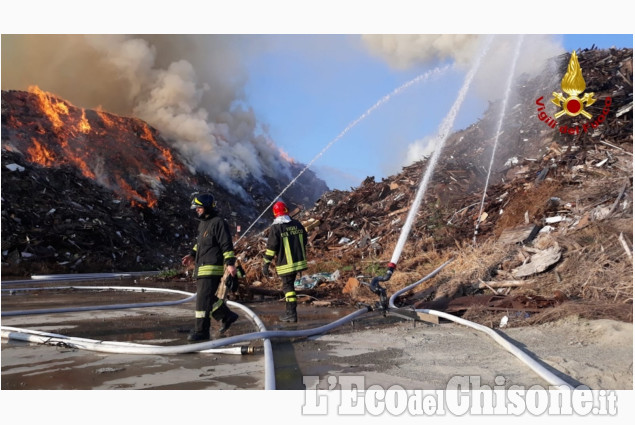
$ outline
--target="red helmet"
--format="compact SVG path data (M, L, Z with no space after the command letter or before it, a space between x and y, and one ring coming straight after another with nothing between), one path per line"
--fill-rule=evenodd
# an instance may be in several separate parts
M288 214L288 209L285 203L280 201L276 202L273 206L273 211L274 217L277 217Z

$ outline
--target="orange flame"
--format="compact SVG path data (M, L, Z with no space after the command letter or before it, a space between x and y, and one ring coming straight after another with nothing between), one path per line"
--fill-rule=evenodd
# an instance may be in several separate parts
M96 111L99 116L107 127L114 127L115 124L114 123L111 118L109 118L108 114L103 111L99 109Z
M155 131L146 123L138 119L123 117L105 112L99 108L93 111L87 111L40 89L36 86L29 86L28 91L33 94L42 113L49 123L38 122L31 124L31 130L42 135L37 140L33 137L27 151L31 161L47 167L57 165L70 164L78 168L85 177L95 180L99 169L99 182L126 197L133 206L154 208L158 202L157 187L161 187L162 181L170 181L182 174L183 166L175 160L171 151L157 140ZM7 119L15 129L24 126L16 117L12 116ZM139 140L149 142L150 145L139 146Z
M60 114L64 115L68 115L68 107L62 102L54 99L47 93L43 91L37 86L28 86L28 92L35 94L38 98L42 110L47 116L53 125L55 129L61 128L64 124L63 120L60 118Z
M280 148L278 150L280 155L282 159L286 160L288 163L293 164L295 163L295 161L290 155Z
M83 133L87 134L91 131L91 127L85 115L85 111L86 110L82 109L82 115L81 119L79 123L79 130Z
M76 165L80 170L84 176L91 179L95 179L95 175L83 159L72 152L68 144L67 140L60 138L60 144L69 158L70 162Z
M34 162L47 167L54 164L55 160L54 155L43 146L34 138L32 138L33 146L28 148L27 151L30 161Z
M11 127L15 128L20 127L23 125L22 122L17 119L17 117L13 116L9 116L8 119L8 123L9 123Z
M152 208L157 204L157 199L149 192L145 198L136 191L121 177L117 177L117 182L122 190L125 194L130 200L133 206L143 206L142 202L146 203L148 207Z
M174 162L172 154L168 149L161 147L153 136L152 133L146 123L142 122L144 134L140 136L143 140L149 141L154 146L162 152L165 161L167 165L162 164L158 162L154 162L163 172L166 176L170 177L174 177L175 173L175 168L177 168Z

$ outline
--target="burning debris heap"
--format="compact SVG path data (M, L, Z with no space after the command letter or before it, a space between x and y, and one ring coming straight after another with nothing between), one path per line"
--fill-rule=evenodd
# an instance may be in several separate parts
M242 202L203 173L194 171L151 126L140 120L77 107L34 86L30 91L2 91L2 244L3 274L24 274L148 270L176 267L175 260L190 248L195 232L196 221L188 208L193 192L213 191L220 209L237 231L245 229L289 181L260 180L250 178L244 188L254 201L250 204ZM311 190L291 188L286 195L290 204L311 204L328 188L308 170L298 181ZM297 176L302 164L291 164Z

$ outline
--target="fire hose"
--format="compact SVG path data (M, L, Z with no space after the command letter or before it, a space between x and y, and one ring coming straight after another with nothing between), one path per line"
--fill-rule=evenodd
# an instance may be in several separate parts
M493 329L455 316L444 312L427 309L417 309L413 311L434 315L474 329L484 333L488 335L509 352L528 366L536 373L552 385L573 389L574 387L544 367L538 362L526 353L499 334ZM372 291L380 297L379 305L382 310L387 313L396 312L401 309L396 306L394 302L396 298L435 276L446 266L452 262L455 258L452 258L418 281L396 292L386 301L386 290L378 283L388 281L393 273L396 267L394 263L390 262L386 275L374 278L369 286Z
M241 304L228 301L229 305L243 310L259 327L261 331L193 344L168 347L130 343L92 340L11 327L1 326L2 338L23 340L32 342L66 344L73 347L109 353L144 354L177 354L200 351L233 354L247 354L249 348L239 347L224 349L220 348L242 342L264 339L265 366L265 389L275 389L270 338L294 338L321 335L337 327L354 320L373 310L372 308L363 308L329 324L311 329L291 331L268 331L256 314ZM435 310L422 309L415 311L434 315L467 326L485 333L492 338L500 345L527 365L550 384L572 388L572 386L545 368L538 362L490 328ZM455 259L450 259L425 277L393 294L388 300L386 296L386 289L378 283L390 280L395 268L392 262L385 276L375 277L369 286L380 297L379 310L385 313L395 312L399 310L393 302L397 297L433 277ZM148 307L151 303L118 305L118 308ZM153 291L157 288L132 288L136 290ZM22 312L3 312L2 315L18 315ZM188 302L192 297L170 303ZM84 307L77 307L75 311L82 311ZM60 308L50 312L61 312ZM131 288L117 288L130 291ZM159 290L163 292L173 292L170 290ZM172 291L180 294L185 291ZM64 309L65 312L73 309ZM37 314L43 314L42 310ZM92 289L96 287L85 287ZM215 349L220 351L210 351Z

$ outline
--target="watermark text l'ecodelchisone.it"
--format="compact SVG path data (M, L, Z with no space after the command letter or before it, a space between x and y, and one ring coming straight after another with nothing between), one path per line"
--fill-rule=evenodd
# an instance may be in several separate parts
M455 416L470 415L542 415L613 416L617 414L617 393L612 390L593 390L583 385L573 388L566 386L550 386L546 388L537 384L527 388L517 385L505 386L506 379L502 376L495 377L495 386L481 385L481 376L455 376L449 380L444 390L407 390L399 385L393 385L387 388L377 385L365 386L365 376L328 376L325 381L329 390L318 389L319 376L303 376L305 388L305 401L302 407L302 415L327 415L335 410L337 415L400 415L423 416L451 415Z

